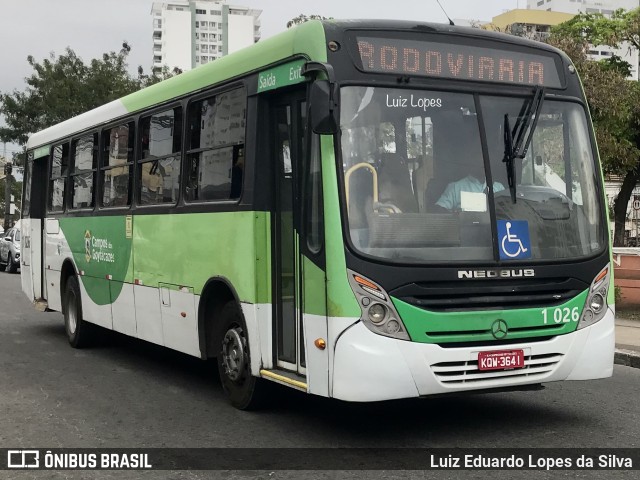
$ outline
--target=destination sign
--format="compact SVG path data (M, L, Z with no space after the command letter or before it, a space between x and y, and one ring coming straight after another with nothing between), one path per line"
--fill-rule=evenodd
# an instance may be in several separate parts
M563 85L553 54L524 53L519 51L468 45L418 40L366 37L356 37L362 70L369 72L391 73L414 76L421 76L527 85L538 85L560 89Z

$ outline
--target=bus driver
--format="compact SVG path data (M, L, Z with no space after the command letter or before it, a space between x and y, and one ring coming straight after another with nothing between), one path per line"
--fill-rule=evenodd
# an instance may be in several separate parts
M437 205L450 211L456 211L461 209L461 192L482 193L487 193L487 186L484 171L484 164L477 160L472 163L469 161L467 167L468 173L465 177L453 182L449 183L440 197L436 202ZM504 190L504 186L499 182L493 182L493 191L498 192Z

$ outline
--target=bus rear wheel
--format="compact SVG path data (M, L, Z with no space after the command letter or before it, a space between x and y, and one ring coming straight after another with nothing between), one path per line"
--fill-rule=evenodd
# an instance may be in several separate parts
M235 302L229 302L223 306L220 313L217 346L217 360L218 370L223 389L233 406L242 410L255 410L264 404L265 392L264 380L251 375L248 335L245 321L239 308Z
M93 325L83 320L81 298L80 290L77 278L72 275L67 281L64 298L63 315L64 315L65 329L69 343L74 348L82 348L88 346L91 342L94 333L94 329Z

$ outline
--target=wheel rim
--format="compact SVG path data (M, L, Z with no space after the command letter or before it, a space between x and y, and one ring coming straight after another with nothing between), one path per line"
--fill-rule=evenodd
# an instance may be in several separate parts
M233 327L227 331L223 340L222 349L222 359L225 375L232 381L237 382L243 378L247 363L246 341L243 335L243 330L239 327Z
M68 325L69 333L74 335L77 327L77 311L75 298L75 294L68 292L69 298L67 309L67 313Z

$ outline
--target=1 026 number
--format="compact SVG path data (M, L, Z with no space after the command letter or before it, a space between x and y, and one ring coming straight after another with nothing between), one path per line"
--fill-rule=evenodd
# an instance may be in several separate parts
M557 324L564 323L577 322L580 317L579 307L575 307L571 308L565 307L563 308L557 308L553 309L552 317L549 316L549 309L543 309L542 313L544 324L548 324L552 321Z

